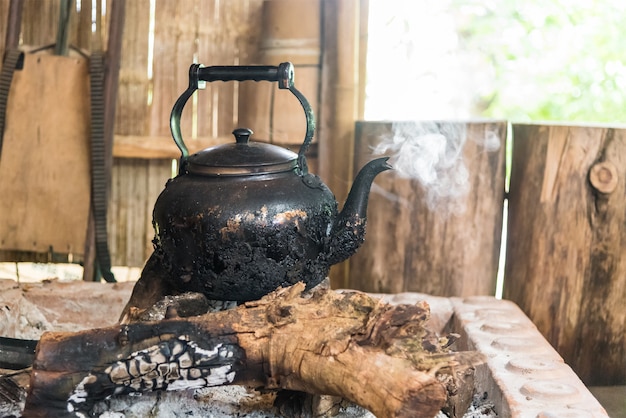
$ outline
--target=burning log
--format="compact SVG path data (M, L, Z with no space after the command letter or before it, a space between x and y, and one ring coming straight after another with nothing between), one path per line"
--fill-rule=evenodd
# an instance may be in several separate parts
M359 292L339 293L321 289L308 296L303 294L305 284L300 283L291 287L278 290L255 302L249 302L234 309L185 318L169 312L170 319L127 324L75 333L46 333L39 342L23 417L54 416L87 416L95 403L110 396L161 390L172 390L234 384L339 396L368 409L378 417L434 417L446 402L451 378L460 369L467 369L478 357L473 353L451 353L447 351L448 341L431 336L424 326L429 317L429 307L425 302L414 305L388 305Z

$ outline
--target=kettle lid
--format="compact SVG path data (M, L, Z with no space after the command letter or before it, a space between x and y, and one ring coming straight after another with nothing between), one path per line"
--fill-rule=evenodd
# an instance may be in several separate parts
M186 171L193 174L209 176L239 176L274 173L290 171L296 168L298 164L298 154L284 148L270 144L254 142L249 142L252 130L245 128L238 128L232 132L237 142L214 146L203 150L189 156L186 163Z

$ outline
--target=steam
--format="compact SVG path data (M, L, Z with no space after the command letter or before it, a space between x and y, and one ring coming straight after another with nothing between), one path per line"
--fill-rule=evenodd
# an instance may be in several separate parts
M466 123L410 122L394 122L392 126L392 134L382 140L374 150L374 154L390 155L390 162L399 176L416 180L423 186L425 199L429 210L460 214L465 211L465 197L470 193L470 173L464 158L464 149L468 139ZM500 148L500 139L496 133L487 131L483 138L468 138L474 141L486 152L493 152Z

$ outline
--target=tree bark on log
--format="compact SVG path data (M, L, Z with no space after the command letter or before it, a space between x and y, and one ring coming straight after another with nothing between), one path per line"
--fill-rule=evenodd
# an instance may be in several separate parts
M56 416L87 416L95 403L109 396L156 390L172 390L234 384L340 396L369 410L378 417L434 417L447 400L445 371L456 370L464 353L448 353L446 344L433 339L424 325L429 316L429 308L426 302L414 305L387 305L360 292L338 293L326 290L315 291L311 296L303 296L304 284L297 284L231 310L184 318L177 317L156 322L134 323L74 333L45 333L38 346L23 417Z

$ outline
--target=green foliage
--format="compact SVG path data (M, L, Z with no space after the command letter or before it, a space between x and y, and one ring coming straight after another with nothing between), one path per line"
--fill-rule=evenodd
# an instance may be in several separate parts
M626 47L626 9L622 0L555 0L485 1L451 0L449 11L454 15L459 39L459 49L482 59L482 68L489 73L490 85L477 95L474 101L476 115L519 121L561 121L626 123Z

